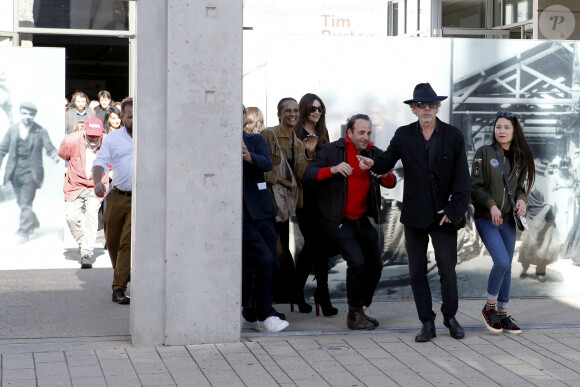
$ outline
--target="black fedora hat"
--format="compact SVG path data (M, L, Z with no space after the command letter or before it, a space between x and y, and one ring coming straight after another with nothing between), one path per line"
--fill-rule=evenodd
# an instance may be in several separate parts
M407 100L403 103L409 104L413 102L432 102L441 101L447 98L447 96L438 96L429 83L420 83L416 85L413 94L413 99Z

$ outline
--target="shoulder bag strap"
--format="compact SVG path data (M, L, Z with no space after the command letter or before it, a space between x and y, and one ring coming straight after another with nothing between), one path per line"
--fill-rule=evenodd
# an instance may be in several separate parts
M494 143L493 147L495 150L498 157L498 160L500 165L502 169L505 185L509 195L513 208L514 212L516 208L515 198L514 200L514 194L511 189L505 168L503 162L503 158L500 153L496 145Z

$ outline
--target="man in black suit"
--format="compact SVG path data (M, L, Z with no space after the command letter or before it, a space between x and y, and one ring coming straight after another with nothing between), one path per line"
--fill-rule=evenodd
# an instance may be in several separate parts
M276 211L263 174L273 168L267 143L264 137L258 134L250 134L243 131L242 155L243 161L243 211L242 300L243 309L241 318L242 328L273 332L281 331L290 324L286 321L282 320L276 315L276 311L273 307L272 274L274 263L277 258L276 244L277 238L273 222L276 215ZM246 110L244 106L243 111L243 124L246 120Z
M19 242L26 242L33 231L39 227L39 221L32 208L37 189L41 187L44 179L43 156L43 149L55 162L59 161L56 148L51 143L47 130L37 124L34 120L38 109L32 102L23 102L20 107L20 113L21 121L11 126L0 144L0 166L6 154L9 154L5 169L4 184L10 181L14 189L20 209L20 226L18 232Z
M442 305L441 309L444 319L444 325L449 328L451 336L458 339L464 338L464 330L455 318L458 307L458 296L456 272L457 256L457 230L465 225L465 216L470 199L470 179L464 145L463 135L459 129L441 121L436 117L441 101L448 97L438 96L428 83L420 83L415 87L413 98L404 102L410 106L418 121L398 128L386 151L374 159L359 157L361 168L369 168L376 173L383 173L393 168L399 158L403 164L405 179L401 220L405 228L405 235L412 289L419 318L423 325L421 332L414 338L419 342L425 342L436 336L434 321L436 316L432 309L432 300L427 274L427 249L430 236L433 245L441 284Z

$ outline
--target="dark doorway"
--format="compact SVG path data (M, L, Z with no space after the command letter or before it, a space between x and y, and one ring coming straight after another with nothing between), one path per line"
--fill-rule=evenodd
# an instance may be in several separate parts
M125 38L54 35L33 35L33 47L64 47L66 51L66 82L65 87L66 93L65 97L70 98L75 91L82 90L91 99L96 99L99 90L108 90L111 94L114 101L120 101L129 95L129 40Z

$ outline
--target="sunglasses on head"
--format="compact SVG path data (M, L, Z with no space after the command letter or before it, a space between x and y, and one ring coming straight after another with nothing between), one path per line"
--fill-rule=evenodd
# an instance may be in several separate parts
M514 114L510 112L508 112L500 111L496 113L496 117L501 117L510 118L514 117Z
M313 113L317 112L318 111L319 113L323 113L323 109L320 105L320 107L316 106L311 106L310 108L310 112Z
M416 106L421 109L423 109L427 106L429 106L429 108L434 109L437 107L437 102L416 102Z

